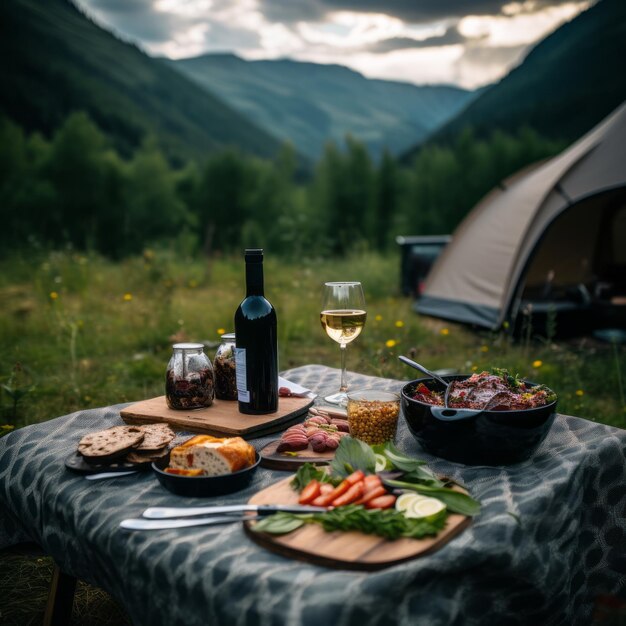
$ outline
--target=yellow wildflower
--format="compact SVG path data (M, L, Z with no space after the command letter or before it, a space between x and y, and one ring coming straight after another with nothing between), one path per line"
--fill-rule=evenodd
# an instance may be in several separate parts
M440 330L440 334L443 336L445 336L449 335L449 331L450 332L448 328L443 328Z
M582 389L578 389L575 391L575 395L579 397L582 397L584 395L584 391Z
M3 430L9 431L14 429L15 427L13 426L15 425L5 424L0 427Z
M388 339L385 344L387 348L392 348L397 345L397 341L392 339Z
M402 328L404 326L404 322L400 320L398 320L395 322L395 326L398 328Z
M131 301L133 297L131 293L125 293L123 297L123 300L126 301Z
M475 364L473 367L472 365L471 371L475 372L475 370L476 372L478 368Z
M218 328L217 330L217 334L220 335L227 333L225 332L227 331L223 328Z
M53 292L50 292L49 296L51 300L56 300L58 297L58 293L55 291L51 291Z
M378 322L382 321L382 315L378 314L377 314L374 319Z
M489 351L489 347L487 345L483 345L480 347L480 351L484 353L488 352Z
M541 360L536 360L532 363L532 367L535 368L540 368L542 365L543 364Z

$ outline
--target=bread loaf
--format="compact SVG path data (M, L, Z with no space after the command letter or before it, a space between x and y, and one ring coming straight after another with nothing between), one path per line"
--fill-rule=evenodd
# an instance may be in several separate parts
M255 462L255 448L240 437L224 438L218 438L207 435L197 435L171 450L169 467L175 469L201 469L204 476L216 476L235 472L250 466Z

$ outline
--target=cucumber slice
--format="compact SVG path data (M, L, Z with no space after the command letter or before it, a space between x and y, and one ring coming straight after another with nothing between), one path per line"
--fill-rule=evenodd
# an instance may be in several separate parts
M410 503L410 508L405 511L405 516L411 518L426 518L437 514L446 509L446 505L441 501L435 498L429 497L422 497L418 500L415 500Z
M376 461L375 464L375 471L376 473L382 471L384 471L387 467L387 461L386 457L382 454L377 453L375 456Z
M410 511L417 501L429 498L416 493L410 492L406 492L397 497L395 506L396 510L407 513L406 512Z

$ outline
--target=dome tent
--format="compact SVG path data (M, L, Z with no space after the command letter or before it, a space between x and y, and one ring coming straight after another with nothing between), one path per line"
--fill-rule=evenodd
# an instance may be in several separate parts
M421 297L416 301L415 309L420 313L497 330L507 321L514 321L525 305L532 303L536 312L552 309L559 311L590 309L593 302L610 303L612 298L626 295L626 102L582 138L556 157L521 171L488 194L468 215L453 234L452 240L429 272Z

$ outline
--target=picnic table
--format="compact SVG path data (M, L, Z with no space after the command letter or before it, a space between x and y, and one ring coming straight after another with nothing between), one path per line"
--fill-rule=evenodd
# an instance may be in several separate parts
M469 467L433 457L420 448L401 417L396 443L403 452L425 459L436 472L463 483L482 504L482 510L470 526L434 553L374 572L345 571L315 565L275 554L251 541L240 524L144 532L122 531L118 526L123 518L138 517L148 506L184 506L246 502L255 492L287 476L285 472L259 468L246 491L208 499L183 498L167 492L149 471L93 482L64 468L64 461L85 433L122 423L119 412L123 405L81 411L17 430L0 440L0 549L23 542L34 542L53 558L62 572L105 589L124 606L134 625L210 624L335 624L589 624L599 597L623 598L626 591L624 548L626 544L626 431L578 418L559 414L546 440L529 461L506 467ZM286 378L315 390L332 388L339 379L338 370L311 364L282 373ZM399 391L403 382L350 373L350 386ZM277 435L251 440L258 450Z

